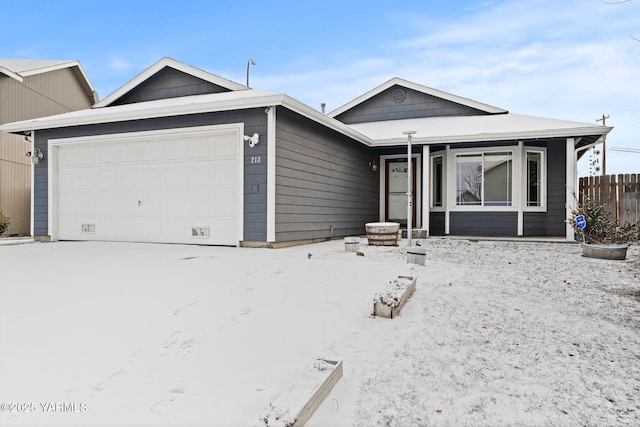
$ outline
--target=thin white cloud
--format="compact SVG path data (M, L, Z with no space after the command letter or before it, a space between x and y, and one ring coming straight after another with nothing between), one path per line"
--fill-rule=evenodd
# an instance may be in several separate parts
M640 25L632 10L603 4L597 0L560 2L549 0L533 2L509 1L502 2L490 1L471 9L454 21L438 22L427 16L416 15L407 21L411 30L405 38L392 40L370 52L335 50L328 58L304 56L291 73L255 77L256 87L287 93L316 108L324 101L330 111L396 76L515 112L594 123L603 112L611 116L609 123L616 127L609 138L610 144L622 146L639 146L635 135L640 134L640 106L637 101L640 71L640 42L635 42L627 36L635 30L640 35ZM613 173L637 171L640 158L632 158L613 152L608 155L609 168ZM306 69L298 65L314 65Z

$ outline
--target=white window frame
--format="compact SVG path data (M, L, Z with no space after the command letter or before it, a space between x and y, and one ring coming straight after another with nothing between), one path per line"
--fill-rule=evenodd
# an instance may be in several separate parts
M521 165L522 186L521 188L522 200L522 205L523 211L530 212L547 212L547 152L546 147L523 146ZM527 157L528 153L537 153L541 154L541 175L540 198L541 202L540 206L528 206L527 188L528 174Z
M430 211L437 212L442 212L446 210L447 202L447 163L446 159L447 157L445 152L440 151L430 156L430 169L429 186L430 202L429 207ZM434 206L434 197L433 174L435 171L434 164L434 159L438 157L442 158L442 206Z
M511 146L488 147L464 149L451 149L449 158L446 160L447 166L446 170L447 182L451 184L446 187L447 211L480 211L484 212L495 211L507 211L511 212L518 211L518 207L521 202L521 197L517 189L520 188L518 181L520 175L521 161L518 157L519 151L517 146ZM509 153L512 157L512 189L511 187L512 195L511 206L458 205L456 202L456 160L459 155L483 155L488 153Z

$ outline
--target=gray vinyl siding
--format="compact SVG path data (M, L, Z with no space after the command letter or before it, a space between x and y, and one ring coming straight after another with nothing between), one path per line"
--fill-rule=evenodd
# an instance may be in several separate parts
M566 200L566 190L565 186L566 174L566 139L557 139L548 142L547 147L547 207L546 212L524 212L523 231L525 236L566 236L566 226L565 222L566 216L565 206Z
M445 235L445 212L430 212L429 217L429 235L434 236Z
M517 212L450 212L450 235L489 236L517 236Z
M335 118L347 124L377 121L443 116L479 115L487 113L472 108L397 85L394 86L369 99L337 116ZM402 102L395 102L392 95L397 88L405 91L406 97Z
M48 234L48 163L47 140L52 139L112 134L143 131L245 122L245 135L260 134L260 143L251 149L245 140L244 153L244 240L266 241L266 186L267 120L263 109L252 109L228 112L211 113L133 121L108 124L103 124L46 130L36 132L36 144L44 153L46 160L35 166L34 217L35 236L44 236ZM260 164L251 164L251 156L261 156L262 160Z
M358 142L287 110L277 109L276 143L276 207L275 230L277 242L356 235L364 233L364 223L378 221L379 172L372 172L368 162L374 160L379 164L378 156Z
M166 67L143 83L117 100L112 105L119 105L135 103L154 100L213 93L228 92L230 90L182 72L170 67Z

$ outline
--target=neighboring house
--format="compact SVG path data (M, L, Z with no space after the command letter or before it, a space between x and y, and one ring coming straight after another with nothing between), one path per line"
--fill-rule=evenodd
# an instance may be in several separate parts
M365 222L400 221L406 227L408 166L406 130L414 130L412 165L414 227L433 235L572 236L572 228L564 222L571 197L567 187L575 184L577 158L588 148L599 142L611 127L511 114L507 111L395 78L327 115L288 96L252 89L165 57L88 110L4 125L0 130L19 134L34 133L36 147L44 152L44 160L35 166L34 212L36 217L34 235L41 240L108 240L254 246L278 246L363 233Z
M0 125L7 123L89 108L94 102L93 89L79 63L74 61L16 59L0 59ZM26 137L0 132L0 208L11 217L11 223L6 235L29 235L31 219L31 186L32 182L31 161L25 154L32 151L31 142Z

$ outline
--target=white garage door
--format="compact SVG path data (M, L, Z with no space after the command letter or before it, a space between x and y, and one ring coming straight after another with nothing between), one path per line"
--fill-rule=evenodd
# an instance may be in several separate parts
M241 129L209 127L169 131L134 133L80 139L60 140L52 143L57 165L57 232L59 240L92 240L237 245L241 237L242 221Z

